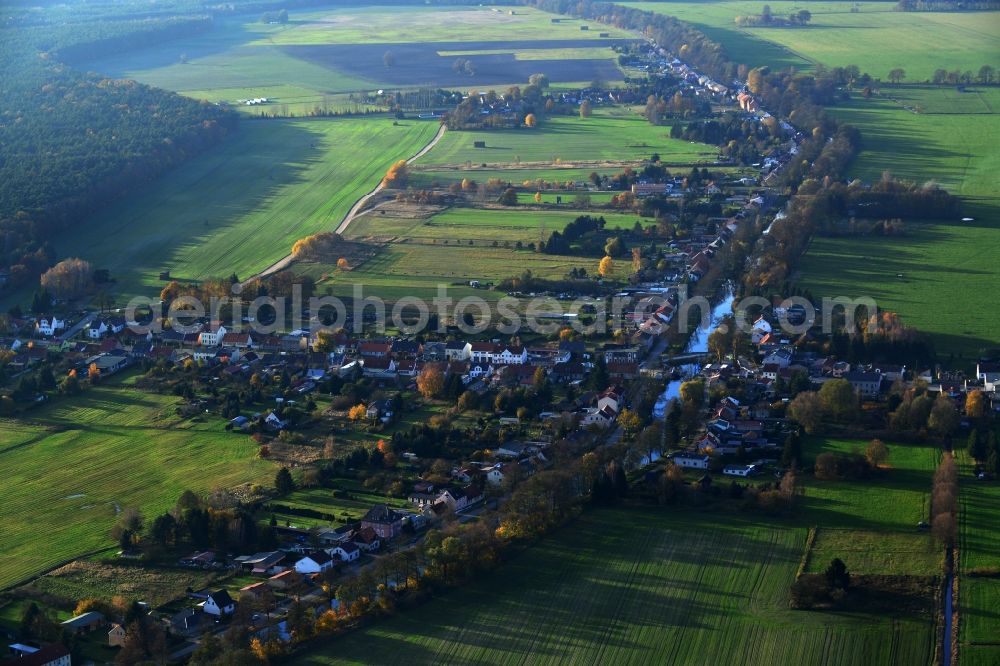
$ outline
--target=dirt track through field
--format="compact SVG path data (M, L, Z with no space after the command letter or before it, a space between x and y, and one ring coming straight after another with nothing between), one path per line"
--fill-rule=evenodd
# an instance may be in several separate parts
M345 216L336 229L336 233L342 234L366 204L384 188L380 181L375 188L357 201ZM289 254L241 283L244 286L255 279L266 277L285 269L293 263L293 255ZM414 155L406 160L408 165L428 153L438 143L445 133L445 126L441 125L433 138L419 151Z

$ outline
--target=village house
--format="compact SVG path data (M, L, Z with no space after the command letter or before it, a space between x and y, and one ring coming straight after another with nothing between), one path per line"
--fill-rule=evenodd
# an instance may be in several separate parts
M279 590L285 590L296 587L302 580L301 574L293 569L289 569L268 578L266 582L270 587Z
M327 552L330 556L338 558L344 562L351 562L356 560L360 557L361 551L356 543L348 541L329 548Z
M381 541L377 534L372 528L368 527L356 531L352 538L353 543L359 547L362 551L370 553L378 551L381 545Z
M473 364L491 363L494 359L494 355L497 351L497 345L491 342L476 342L471 344L470 353L470 359Z
M314 574L323 572L332 569L334 565L333 559L329 553L324 551L313 551L295 563L295 571L301 574Z
M470 343L463 341L448 341L445 346L445 359L449 361L465 361L471 359L472 347Z
M383 504L373 506L361 520L361 527L364 528L368 527L372 528L379 537L384 540L388 540L397 536L401 533L405 515L401 512L391 508Z
M209 594L205 601L201 604L203 611L207 614L219 617L232 614L235 610L235 603L226 590L220 590Z
M108 632L108 645L111 647L120 647L124 644L125 634L125 629L121 624L113 623Z
M57 332L66 328L66 321L53 316L44 316L37 319L35 323L35 332L46 337L55 335Z
M358 352L361 357L365 359L382 358L391 356L392 344L389 342L363 341L358 346Z
M200 332L198 336L198 344L204 347L215 347L220 345L228 330L225 327L217 323L214 323L206 329Z
M879 372L868 372L854 371L844 375L844 379L850 382L855 391L864 397L874 397L878 396L881 390L882 376Z
M261 599L271 588L266 581L262 581L239 588L239 596L241 602L250 601L255 601Z
M706 455L679 454L673 457L673 463L681 467L695 469L708 469L710 457Z
M380 379L392 379L396 377L396 361L386 354L385 356L371 356L363 358L363 376Z
M723 470L723 474L731 476L744 477L750 476L754 474L756 470L755 464L737 465L727 465Z

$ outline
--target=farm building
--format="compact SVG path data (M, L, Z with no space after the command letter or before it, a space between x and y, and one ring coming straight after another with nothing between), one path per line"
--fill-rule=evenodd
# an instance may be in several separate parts
M710 457L707 455L676 455L673 459L674 464L684 468L701 469L708 469Z

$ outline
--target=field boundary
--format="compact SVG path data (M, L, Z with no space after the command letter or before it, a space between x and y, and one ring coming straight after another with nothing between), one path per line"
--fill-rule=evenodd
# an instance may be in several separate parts
M805 571L809 564L812 552L817 536L819 529L819 527L814 526L809 528L803 554L798 568L795 575L795 580L797 581Z

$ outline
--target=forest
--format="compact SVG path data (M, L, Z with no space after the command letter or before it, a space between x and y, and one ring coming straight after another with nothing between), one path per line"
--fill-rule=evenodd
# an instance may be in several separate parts
M8 272L8 284L14 288L29 283L59 259L48 246L48 240L68 225L78 223L90 213L214 144L236 127L235 113L131 81L113 80L74 69L63 60L112 53L143 43L204 29L210 22L208 17L130 19L47 24L34 13L7 19L0 33L0 142L4 149L0 157L0 232L3 238L0 268Z

